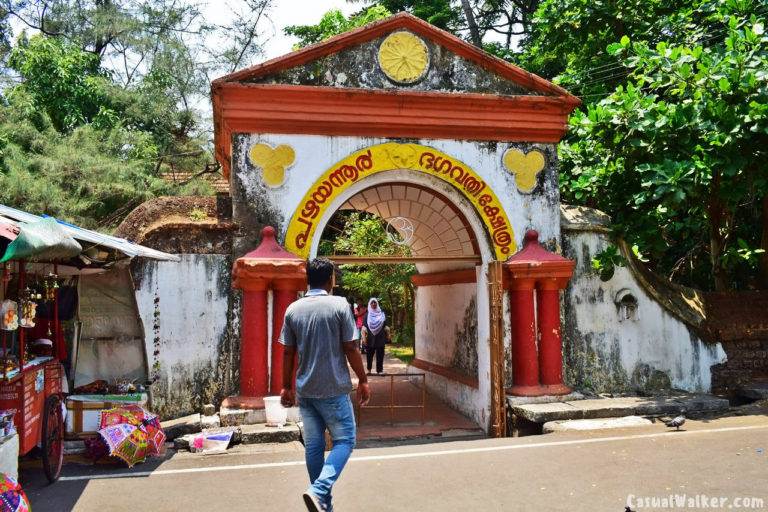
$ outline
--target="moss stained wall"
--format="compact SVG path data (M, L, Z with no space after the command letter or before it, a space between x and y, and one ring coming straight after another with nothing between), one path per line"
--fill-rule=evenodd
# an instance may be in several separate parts
M425 39L430 55L430 66L424 77L415 83L407 85L398 84L390 80L379 67L377 57L379 47L385 36L373 40L297 67L255 80L255 83L283 84L372 89L389 89L400 88L404 89L449 92L463 92L508 95L525 95L531 93L517 84L489 72L476 64L445 49Z
M204 403L218 404L223 398L237 390L237 370L239 359L239 331L237 319L237 296L231 293L231 258L226 255L183 254L180 262L160 262L152 260L140 260L134 264L133 272L140 315L144 323L147 337L146 347L151 376L155 379L152 389L153 410L164 418L172 418L199 411Z
M709 392L712 386L711 367L725 360L726 356L720 343L705 343L683 322L663 308L655 299L649 296L627 267L617 267L612 278L603 282L590 266L592 258L611 244L604 225L593 224L593 219L585 221L581 227L564 226L563 255L577 261L575 272L563 296L562 310L565 382L578 389L609 393L626 392L654 393L669 388L691 391ZM631 318L624 317L619 298L631 295L635 302L635 311Z

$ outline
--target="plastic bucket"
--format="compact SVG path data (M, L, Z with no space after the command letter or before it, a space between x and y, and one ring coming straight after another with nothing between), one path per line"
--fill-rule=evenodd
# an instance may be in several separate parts
M264 398L266 421L266 426L282 426L286 423L287 417L287 409L281 405L279 396L269 396Z

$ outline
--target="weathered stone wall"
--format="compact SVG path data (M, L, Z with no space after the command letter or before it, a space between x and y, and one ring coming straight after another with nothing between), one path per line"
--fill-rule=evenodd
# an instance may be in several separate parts
M237 391L237 372L239 357L239 323L233 311L240 311L235 303L237 296L232 293L230 278L232 264L229 255L181 254L181 262L162 262L151 260L140 260L134 265L133 272L140 315L145 326L147 358L154 383L152 387L153 410L165 418L176 417L198 411L207 403L217 404L226 396Z
M237 392L239 381L239 294L231 289L232 247L233 227L227 207L219 208L216 197L159 197L146 202L130 213L116 231L118 235L143 245L179 255L181 262L162 262L137 258L132 264L136 298L145 331L145 344L151 376L155 381L151 389L154 410L164 418L176 417L198 411L205 402L217 404L226 396Z
M706 343L685 323L664 307L646 291L629 268L623 266L617 267L612 278L605 282L591 269L591 259L611 244L608 232L608 218L594 210L582 209L588 214L580 219L564 216L563 235L563 255L577 261L575 273L563 297L563 332L565 376L568 385L597 392L654 392L664 388L671 388L692 391L711 391L711 367L726 360L726 354L719 343Z
M750 292L733 292L709 293L705 295L707 316L704 326L707 337L720 341L728 357L727 361L713 367L713 391L729 395L742 394L743 390L755 384L768 383L768 312L768 291L752 291Z
M430 60L429 69L421 79L415 83L406 85L394 83L382 71L378 64L378 52L381 43L386 35L352 48L347 49L309 63L257 80L258 83L305 85L350 88L379 89L405 89L448 92L463 92L508 95L523 95L531 93L519 85L491 73L472 62L426 39L423 40L429 49Z

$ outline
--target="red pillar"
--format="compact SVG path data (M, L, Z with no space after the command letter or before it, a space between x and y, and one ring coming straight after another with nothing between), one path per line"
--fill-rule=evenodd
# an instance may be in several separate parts
M240 372L240 379L241 395L253 397L262 397L268 395L268 318L267 314L268 300L268 293L266 289L260 290L245 290L243 294L241 337Z
M280 392L283 354L283 346L277 342L282 325L285 311L290 303L296 299L297 291L306 289L306 269L304 260L288 252L277 243L275 229L267 225L262 231L262 240L259 246L236 260L233 269L233 287L243 290L241 326L240 375L241 386L240 395L226 398L221 407L253 409L263 408L263 397L271 393L276 394ZM269 309L268 292L271 288L273 292L272 337L269 336ZM270 342L272 346L272 356L270 361L269 354Z
M560 330L560 304L559 295L561 280L544 278L538 282L538 294L537 298L538 312L538 323L540 336L539 345L540 384L546 386L546 394L557 395L570 393L571 389L563 384L562 363L562 348Z
M536 342L536 324L534 298L534 286L535 282L531 279L516 279L509 287L511 321L513 381L512 393L521 395L532 396L544 394L539 385L539 367Z
M509 391L514 395L530 396L567 394L571 390L563 385L559 301L559 290L565 287L573 272L575 262L545 249L538 243L538 232L529 229L525 236L523 249L514 255L505 263L506 275L511 307L513 386ZM538 348L536 343L537 333L539 338ZM534 292L536 298L534 307Z
M284 290L275 288L273 292L272 346L271 363L270 393L275 395L280 393L282 386L282 374L284 347L278 340L283 326L284 315L289 305L297 299L297 290L293 289L286 289Z

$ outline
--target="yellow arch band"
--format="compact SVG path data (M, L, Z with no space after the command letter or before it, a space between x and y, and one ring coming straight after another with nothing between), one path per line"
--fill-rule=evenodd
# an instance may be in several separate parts
M516 249L512 226L500 202L488 184L475 172L463 163L436 149L422 145L391 142L368 147L351 154L327 170L311 187L303 198L288 227L285 244L288 250L303 258L309 257L311 245L318 223L334 200L357 181L380 172L403 169L426 173L450 184L471 202L486 228L493 245L495 256L500 260L506 260Z

